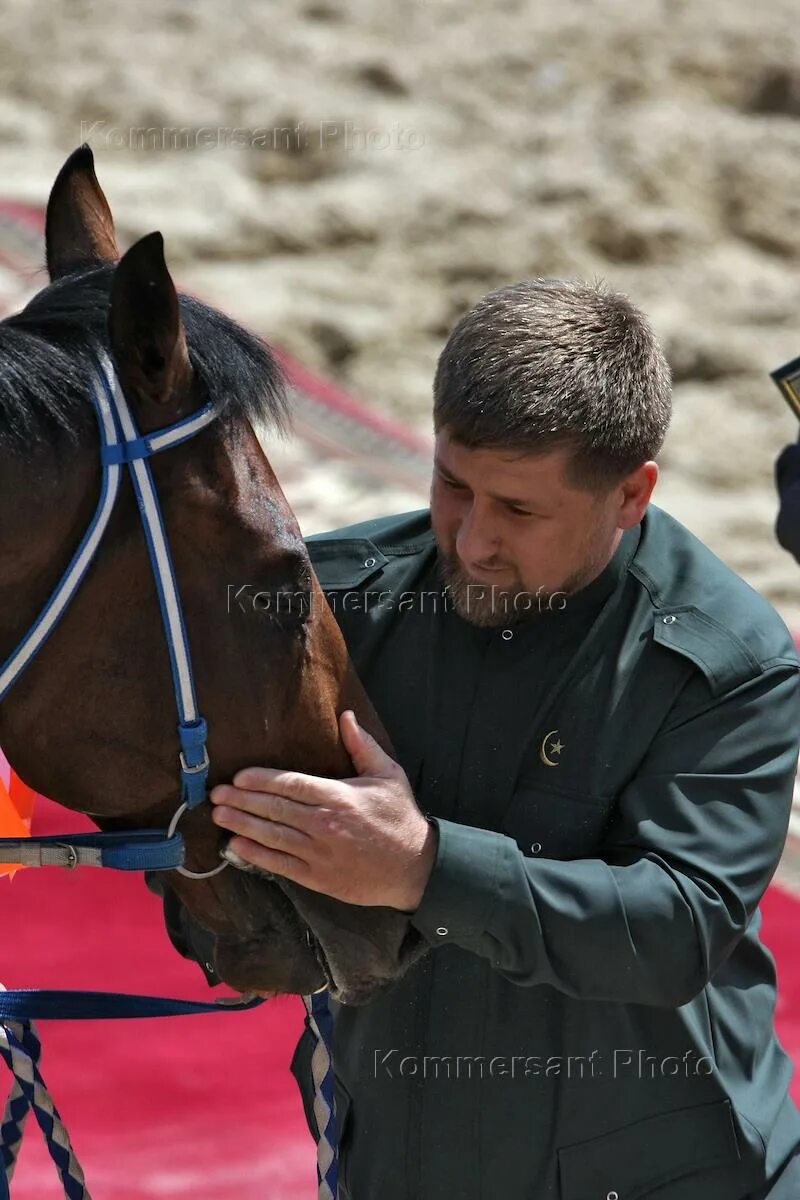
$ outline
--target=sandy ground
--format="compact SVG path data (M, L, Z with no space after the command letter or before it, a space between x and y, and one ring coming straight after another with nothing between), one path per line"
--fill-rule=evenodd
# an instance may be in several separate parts
M384 411L428 433L431 380L438 352L455 317L492 286L530 275L602 276L645 308L664 342L675 373L675 414L657 497L800 626L800 567L774 543L773 456L797 432L766 372L800 351L800 87L797 10L795 0L607 1L420 0L400 6L369 0L289 0L238 7L204 0L144 0L139 4L4 0L0 12L0 187L3 193L41 202L68 150L88 138L125 241L159 227L166 237L170 262L182 279ZM371 483L351 518L395 508L398 497ZM330 522L349 519L334 503Z

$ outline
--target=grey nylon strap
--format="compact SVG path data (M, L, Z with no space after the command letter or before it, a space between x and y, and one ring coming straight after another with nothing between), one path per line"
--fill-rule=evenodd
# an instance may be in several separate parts
M25 866L53 866L67 868L82 866L102 866L102 849L98 847L80 847L67 844L57 844L43 845L20 840L16 842L8 840L0 851L3 862L19 864Z

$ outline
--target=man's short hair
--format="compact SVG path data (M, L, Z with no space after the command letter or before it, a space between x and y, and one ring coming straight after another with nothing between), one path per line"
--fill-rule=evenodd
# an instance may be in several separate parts
M589 490L610 488L642 463L655 458L663 442L671 416L671 376L666 360L645 316L624 295L608 290L604 285L552 279L533 279L497 289L480 300L455 326L439 358L434 385L434 427L437 432L446 427L449 437L468 448L500 449L533 455L571 446L567 477L573 486Z

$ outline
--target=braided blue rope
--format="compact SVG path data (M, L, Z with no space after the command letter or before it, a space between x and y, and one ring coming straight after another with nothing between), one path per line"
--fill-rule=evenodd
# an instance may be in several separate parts
M17 1157L21 1144L26 1120L31 1108L15 1075L0 1126L0 1153L7 1180L10 1184L16 1165ZM34 1062L38 1064L41 1053L41 1046L33 1026L30 1026L29 1049Z
M314 1087L314 1111L318 1129L317 1162L318 1200L336 1200L338 1193L338 1176L339 1158L332 1055L333 1017L329 1006L327 989L323 989L303 998L307 1013L308 1022L316 1038L316 1044L312 1056L312 1076Z
M17 1157L23 1134L25 1123L30 1107L15 1076L0 1127L0 1152L2 1156L2 1164L7 1180L11 1180L16 1164Z
M38 1069L42 1047L32 1023L32 1017L85 1019L166 1016L250 1009L264 1002L261 997L219 998L213 1002L198 1002L125 994L38 989L5 990L0 984L0 1053L13 1073L14 1081L0 1125L0 1200L7 1200L27 1116L32 1106L60 1174L68 1200L89 1200L82 1171L70 1146L68 1135Z
M8 1021L0 1024L0 1053L14 1076L18 1087L28 1107L32 1109L44 1136L50 1154L55 1164L68 1200L91 1200L85 1185L83 1173L75 1156L67 1133L38 1068L41 1045L29 1021L15 1022Z

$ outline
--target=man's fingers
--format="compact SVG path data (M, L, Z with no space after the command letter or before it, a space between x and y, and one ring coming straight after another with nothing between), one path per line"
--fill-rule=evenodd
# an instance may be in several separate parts
M220 806L250 814L263 819L276 821L300 829L304 828L311 811L309 806L289 797L268 792L250 790L223 784L214 788L209 795L216 811Z
M303 831L286 824L245 811L219 804L213 811L212 818L216 824L228 830L274 850L286 852L300 857L311 845L311 838Z
M360 777L369 776L376 778L391 779L402 773L402 769L380 746L370 733L359 725L352 710L345 710L340 719L340 732L346 749Z
M234 836L226 848L241 859L269 873L276 874L302 885L307 883L308 867L302 860L289 854L270 849L245 837ZM223 857L227 856L224 850Z
M257 793L271 793L285 796L300 803L315 804L326 798L330 792L331 780L294 771L269 768L249 767L240 771L234 776L233 783L237 789L251 791Z

